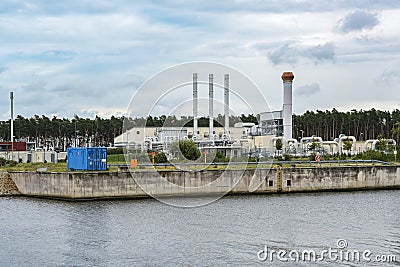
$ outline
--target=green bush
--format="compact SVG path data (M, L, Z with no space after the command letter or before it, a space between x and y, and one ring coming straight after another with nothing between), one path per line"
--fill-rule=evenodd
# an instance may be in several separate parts
M178 140L180 141L176 141L171 144L171 150L170 148L171 153L181 159L185 159L189 160L194 161L200 158L201 157L201 153L200 151L193 140Z
M6 165L10 166L11 167L15 166L19 163L16 161L12 160L8 160Z
M11 160L7 160L3 158L0 158L0 166L7 166L12 167L17 165L18 163L17 161Z
M224 155L221 151L217 151L214 159L213 162L229 162L229 158Z
M314 161L315 159L316 153L313 153L309 155L308 158L309 161Z
M257 158L255 157L249 157L248 160L248 162L257 162Z
M160 151L159 151L155 154L154 159L154 160L156 164L163 163L168 163L168 161L167 157L164 152Z
M369 160L375 160L386 161L388 160L388 156L383 153L383 152L375 150L370 150L363 153L362 154L362 159Z
M292 156L292 155L285 153L283 156L283 161L291 161L293 157Z

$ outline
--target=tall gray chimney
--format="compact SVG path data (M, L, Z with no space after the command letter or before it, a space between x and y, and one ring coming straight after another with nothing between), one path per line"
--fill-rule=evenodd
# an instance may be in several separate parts
M209 74L209 136L210 140L213 140L213 119L214 121L213 114L213 78L213 74Z
M228 138L229 134L229 74L225 74L224 77L224 121L225 119L224 125L225 129L225 133Z
M10 111L11 119L11 126L10 124L11 132L10 131L11 139L11 153L12 157L11 160L13 160L14 142L14 129L13 125L14 115L14 108L13 104L14 98L14 93L12 90L10 93L10 101L11 113Z
M283 81L283 129L284 139L289 140L287 139L292 139L292 85L294 77L294 74L291 72L284 72L281 77Z
M197 81L198 77L197 73L194 73L193 76L193 136L195 140L197 138L198 126L198 92Z

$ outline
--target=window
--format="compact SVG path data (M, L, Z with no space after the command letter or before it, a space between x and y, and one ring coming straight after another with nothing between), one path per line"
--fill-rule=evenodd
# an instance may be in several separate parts
M135 133L139 135L140 133L140 131L138 131Z
M272 187L274 183L273 184L274 181L273 180L269 180L268 182L268 186L271 187Z
M291 179L287 180L287 187L290 187L291 185L291 180L289 180Z

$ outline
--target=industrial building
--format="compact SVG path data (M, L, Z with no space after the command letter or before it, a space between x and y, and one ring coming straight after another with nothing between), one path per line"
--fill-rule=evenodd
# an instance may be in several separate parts
M10 112L11 116L10 125L10 132L11 140L7 141L0 141L0 158L3 158L7 160L12 160L21 163L48 162L57 163L59 159L66 160L66 152L46 151L46 149L36 148L35 142L16 141L14 139L14 92L10 92Z
M292 98L294 74L290 72L284 72L281 77L283 82L283 102L281 110L263 112L259 113L259 124L249 123L237 123L232 126L229 125L230 95L229 74L224 74L223 95L223 115L224 121L215 126L214 101L214 74L208 74L208 115L209 123L208 127L198 127L199 113L199 99L198 74L194 73L192 77L192 89L193 127L133 127L114 139L114 146L131 148L143 151L156 150L169 151L172 142L185 139L192 139L201 151L219 150L227 157L244 156L268 157L286 153L297 156L302 156L317 152L333 154L340 153L353 154L375 149L379 140L357 141L354 136L341 135L333 140L326 141L317 136L302 137L297 140L292 136L293 126L292 120L293 106ZM11 111L11 140L0 144L0 157L19 162L56 162L60 159L66 159L66 152L45 151L47 149L36 149L33 143L25 142L15 142L13 136L13 106L14 94L10 91ZM384 139L389 146L397 146L394 139ZM277 149L277 140L281 140L282 147ZM344 149L345 144L351 142L351 148Z
M116 147L126 147L139 149L143 151L148 150L159 150L168 151L171 143L177 140L186 139L191 139L196 143L200 150L220 150L227 156L253 155L266 157L286 153L294 155L306 155L316 152L334 154L348 153L353 154L375 149L377 140L358 141L352 136L341 135L334 140L324 141L321 137L313 136L294 139L292 135L293 127L292 121L293 109L293 87L294 73L284 71L281 77L283 82L283 99L282 110L263 112L259 113L259 124L249 123L236 123L233 128L229 126L229 74L224 74L224 120L223 127L214 127L214 75L209 73L208 92L208 109L209 127L198 127L198 76L195 72L192 77L193 93L192 101L193 113L193 127L140 127L132 128L115 138L114 143ZM349 151L344 150L344 142L351 142L352 146ZM277 152L276 145L278 139L282 140L282 149ZM386 139L388 145L397 145L394 139Z

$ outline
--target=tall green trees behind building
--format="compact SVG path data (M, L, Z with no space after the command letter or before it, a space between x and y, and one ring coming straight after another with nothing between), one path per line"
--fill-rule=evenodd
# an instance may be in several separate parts
M357 140L378 139L376 138L380 135L386 138L394 138L398 143L400 130L395 130L400 127L399 123L400 121L400 110L397 109L391 112L372 109L366 111L362 110L359 111L353 110L346 112L340 112L335 109L323 111L317 110L316 112L312 111L308 111L301 115L293 115L293 135L297 138L302 136L302 130L304 136L318 136L325 140L332 140L342 134L355 136Z

